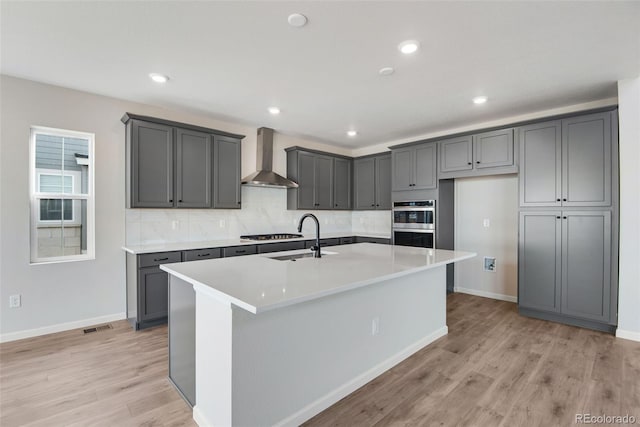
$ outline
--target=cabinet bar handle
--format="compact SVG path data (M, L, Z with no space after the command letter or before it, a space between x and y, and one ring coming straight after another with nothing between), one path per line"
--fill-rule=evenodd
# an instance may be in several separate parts
M564 199L562 200L566 202L568 200L566 198L562 198Z
M376 206L374 205L376 204L371 204L372 207Z
M558 219L562 218L560 216L556 216L557 220Z
M167 257L164 258L154 259L154 262L164 261L170 259Z
M556 201L559 202L562 200L559 198L558 197Z
M468 162L468 165L472 165L472 162Z
M180 199L180 200L177 201L180 203L182 203L184 201Z
M563 216L563 219L567 219L567 216Z
M207 254L198 254L197 256L199 257L210 256L210 253L205 253Z
M236 250L236 253L244 253L247 251L245 250Z
M480 161L476 161L476 164L480 164L481 162Z

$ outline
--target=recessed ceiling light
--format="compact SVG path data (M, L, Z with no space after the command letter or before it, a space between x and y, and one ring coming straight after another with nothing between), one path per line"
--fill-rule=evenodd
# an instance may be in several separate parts
M307 17L304 15L299 13L295 13L288 16L288 24L294 27L302 27L306 25L308 21Z
M150 73L149 76L154 82L159 83L166 83L169 79L169 77L165 75L157 73Z
M394 72L394 68L390 67L384 67L379 70L379 74L383 76L387 76L393 74Z
M398 49L404 54L411 54L417 51L419 47L419 43L417 41L413 40L406 40L399 44Z
M353 130L349 130L348 132L347 130L347 135L350 137L355 137L357 135L357 131Z
M277 115L280 114L281 111L280 110L278 107L269 107L268 109L269 113L273 115Z
M487 102L488 98L485 96L478 96L474 98L472 100L474 104L483 104Z

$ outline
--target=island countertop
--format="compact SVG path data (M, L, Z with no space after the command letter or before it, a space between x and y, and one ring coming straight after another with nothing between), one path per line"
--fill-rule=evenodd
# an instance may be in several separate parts
M323 247L323 258L302 258L295 261L282 261L271 258L309 252L302 250L160 265L161 269L193 285L195 290L209 295L221 301L235 305L255 314L300 303L335 294L474 257L475 253L468 252L363 243L348 245Z

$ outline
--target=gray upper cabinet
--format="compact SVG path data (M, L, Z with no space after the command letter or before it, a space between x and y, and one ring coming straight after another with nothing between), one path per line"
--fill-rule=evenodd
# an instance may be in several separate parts
M473 152L472 135L465 136L446 140L440 142L440 172L453 172L473 169Z
M355 201L354 205L356 210L384 210L391 209L391 155L389 154L354 159L354 197Z
M206 128L152 117L140 116L127 113L121 119L126 126L126 174L127 208L240 208L240 153L242 136Z
M376 162L376 209L381 210L391 210L391 155L383 155L375 158Z
M568 211L563 213L562 226L562 314L598 321L608 322L610 319L611 271L611 211Z
M519 131L520 157L519 191L520 205L524 207L529 206L561 206L561 173L562 169L561 126L561 121L551 121L522 127Z
M343 209L350 210L352 207L352 159L334 158L333 173L334 195L333 193L334 209Z
M314 209L333 209L333 157L317 155L314 160Z
M436 149L436 143L426 143L414 146L392 150L392 191L433 189L437 188L437 183L436 166L437 162Z
M482 133L473 136L473 142L475 163L475 167L479 169L506 166L512 166L514 162L513 137L513 129L503 129L495 131Z
M375 158L371 157L367 158L354 160L354 187L355 209L358 210L370 210L375 209L376 201L376 191L375 186L376 178L375 169L376 163Z
M174 139L173 128L161 124L149 123L137 120L132 120L127 130L127 177L129 193L128 203L130 207L149 208L161 208L174 207L174 177L173 173L174 155Z
M612 202L612 153L610 112L605 112L556 121L534 124L520 128L520 206L525 207L552 206L575 207L610 206Z
M287 177L298 184L299 188L291 188L287 190L287 209L308 210L352 210L353 190L353 158L297 147L290 147L285 150L287 154Z
M240 139L216 135L214 138L214 153L213 157L215 166L214 169L213 192L213 208L237 209L241 208L241 143Z
M176 129L176 189L177 207L190 208L206 208L211 207L211 190L212 162L211 135L191 130Z
M520 212L519 246L518 261L519 265L518 290L518 302L521 307L530 308L552 312L560 312L561 296L561 244L562 234L561 211L547 211L543 212Z
M563 206L609 206L611 202L612 153L611 140L611 113L606 112L562 120L562 180Z
M498 130L451 138L439 141L438 146L439 156L438 175L440 179L492 175L519 172L515 163L514 128L507 128Z

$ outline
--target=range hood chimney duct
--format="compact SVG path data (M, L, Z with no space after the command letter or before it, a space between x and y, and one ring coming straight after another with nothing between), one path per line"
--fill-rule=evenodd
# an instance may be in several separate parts
M256 159L257 167L257 171L243 178L241 182L243 185L272 187L283 188L297 188L298 184L277 174L272 170L273 162L273 140L274 130L270 128L262 127L257 129L257 155Z

